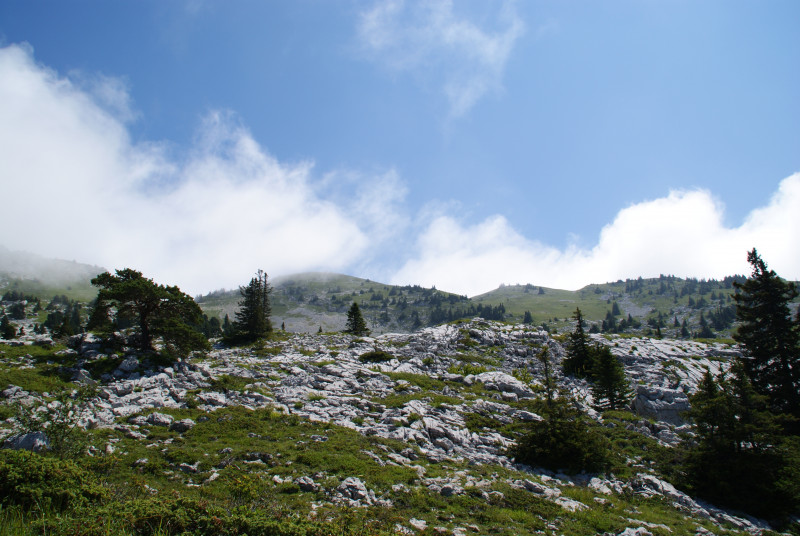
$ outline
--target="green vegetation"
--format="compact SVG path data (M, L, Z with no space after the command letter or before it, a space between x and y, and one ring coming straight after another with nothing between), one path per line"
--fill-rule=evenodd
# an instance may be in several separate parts
M734 338L747 349L747 355L743 361L748 376L757 390L768 397L775 412L786 412L800 420L800 314L793 320L789 303L800 295L795 284L781 280L773 270L769 270L754 248L747 257L753 269L751 277L745 282L736 285L738 292L735 296L737 314L741 322Z
M345 332L358 336L365 336L369 334L369 332L357 302L353 302L352 305L348 311Z
M590 424L590 420L577 406L567 393L557 389L553 380L549 349L545 346L537 356L544 366L545 400L536 404L536 411L543 419L531 423L527 432L510 453L518 462L554 470L575 473L582 471L602 471L610 465L610 444L603 434Z
M120 324L132 323L138 328L139 346L140 350L147 352L153 351L153 338L159 338L163 341L167 355L182 357L196 350L205 350L209 348L208 341L196 327L202 321L202 311L192 298L180 291L179 287L158 285L150 279L144 278L140 272L128 268L116 271L116 276L106 272L92 279L92 284L100 288L94 309L89 324L89 329L105 331L120 327Z
M229 331L225 336L227 341L236 344L251 343L269 336L272 332L270 295L272 291L267 274L259 269L256 276L252 278L247 287L240 287L241 300L239 304L239 309L236 313L236 319Z
M386 352L381 350L373 350L360 355L358 359L363 363L378 363L390 361L395 358Z

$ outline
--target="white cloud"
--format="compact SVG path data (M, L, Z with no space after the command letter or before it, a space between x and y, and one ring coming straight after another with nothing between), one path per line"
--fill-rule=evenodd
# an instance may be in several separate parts
M524 24L514 11L513 2L504 2L496 15L501 29L491 32L455 14L452 0L441 0L406 4L403 0L389 0L378 4L361 14L359 29L360 44L370 56L390 69L399 72L408 71L424 78L434 79L448 99L451 116L456 117L465 115L487 92L501 90L503 71L515 43L524 31Z
M724 225L722 205L707 191L683 191L625 208L601 232L597 244L589 250L572 245L562 250L525 238L501 215L473 225L446 215L457 212L451 203L421 210L413 222L404 204L407 188L394 170L370 174L340 170L315 181L311 162L283 164L263 150L232 112L208 113L190 150L177 156L161 143L132 143L125 122L132 119L130 98L123 84L100 77L108 92L98 92L35 63L30 47L15 45L0 49L0 188L4 205L0 211L1 246L116 268L133 267L160 282L176 284L191 294L245 283L259 267L274 275L311 270L346 271L358 266L358 275L393 273L391 282L420 284L472 295L490 290L502 283L526 283L563 288L578 288L589 283L665 273L681 276L714 277L749 272L745 252L756 246L773 269L786 278L800 279L800 258L795 251L800 238L800 173L784 179L768 204L753 211L738 228Z
M158 281L178 285L192 293L245 283L258 267L276 274L315 269L342 270L364 252L372 236L338 206L320 197L311 185L311 163L284 165L264 151L230 113L210 113L199 130L196 146L182 159L171 158L159 144L133 144L122 121L129 119L129 100L123 85L102 78L108 99L99 104L97 94L84 92L80 86L35 63L30 47L14 45L0 50L0 175L4 204L0 217L4 245L10 248L104 265L110 269L132 266ZM108 113L106 105L115 104L122 117ZM371 201L380 204L378 192Z
M740 227L728 228L723 223L723 207L708 191L670 192L667 197L633 205L620 211L614 221L603 228L596 246L591 249L581 249L574 246L561 250L525 238L501 216L495 216L475 225L465 225L450 216L441 215L433 219L419 239L415 258L407 262L392 278L392 283L415 283L470 295L475 295L494 289L502 283L531 283L555 288L576 289L589 284L639 276L654 277L662 273L688 277L720 278L732 274L750 274L745 254L755 246L772 269L789 279L800 279L800 260L796 247L800 234L800 172L783 180L768 206L753 210Z

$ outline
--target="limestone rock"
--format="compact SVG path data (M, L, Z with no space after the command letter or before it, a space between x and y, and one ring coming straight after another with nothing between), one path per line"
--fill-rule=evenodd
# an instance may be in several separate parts
M16 435L15 435L6 439L3 444L3 448L17 450L25 450L37 452L49 449L50 444L49 440L44 432L39 431Z
M147 416L146 421L147 423L156 426L168 427L173 423L174 419L171 415L155 412Z

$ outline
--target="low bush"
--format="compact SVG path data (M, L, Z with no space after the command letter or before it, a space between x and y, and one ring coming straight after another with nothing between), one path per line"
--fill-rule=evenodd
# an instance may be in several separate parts
M27 508L35 507L43 511L55 510L59 511L84 506L96 502L105 497L106 493L93 476L70 460L60 460L26 451L0 450L0 503L7 505L17 505Z
M365 353L359 356L359 361L363 363L374 363L387 362L395 358L386 352L381 350L374 350Z

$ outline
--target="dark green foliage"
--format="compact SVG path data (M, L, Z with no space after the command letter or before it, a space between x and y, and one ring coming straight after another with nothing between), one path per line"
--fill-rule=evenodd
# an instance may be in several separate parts
M378 350L372 350L374 351L367 352L359 356L358 360L365 363L368 362L386 362L392 360L394 357L390 354L384 351Z
M237 342L252 342L269 336L272 331L270 296L272 288L268 281L268 275L259 269L257 273L251 280L247 287L240 287L241 298L233 327L233 339Z
M688 415L694 420L699 441L688 453L683 470L689 489L694 493L719 505L738 509L757 516L778 519L800 513L800 440L796 437L782 437L778 418L769 411L767 398L757 393L750 382L742 362L737 360L731 368L730 378L724 374L716 379L707 371L698 390L690 399L692 407Z
M530 311L526 310L527 311L524 311L523 323L527 324L531 324L533 323L533 319Z
M753 269L751 276L745 283L733 283L738 293L734 296L740 325L733 338L745 346L747 353L744 363L747 373L757 391L768 396L774 410L791 413L800 419L800 320L792 319L789 303L799 295L795 284L781 280L773 270L769 270L754 248L747 257Z
M697 335L698 338L708 339L716 337L708 324L702 312L700 314L699 325L700 329Z
M517 446L512 450L511 454L517 462L543 467L555 471L564 470L570 473L601 471L610 465L610 444L607 439L575 405L571 400L561 397L541 404L537 411L543 420L532 423L527 434L519 440Z
M70 460L60 460L25 451L4 450L0 451L0 503L6 506L17 505L27 508L35 507L42 511L53 510L59 511L82 506L98 501L105 496L105 491L95 480L91 474L82 469Z
M501 304L496 306L479 304L477 306L473 305L451 308L446 309L440 306L435 306L430 312L429 324L434 325L442 323L450 322L461 319L479 317L489 320L496 320L501 321L505 319L506 313L505 305Z
M359 307L357 303L354 302L348 311L345 332L358 336L368 335L369 333L366 323L362 315Z
M10 340L16 338L17 334L16 328L10 321L7 315L3 315L2 319L0 319L0 335L3 339Z
M570 375L581 377L585 377L590 376L593 368L591 350L588 336L584 330L584 320L580 308L577 308L573 317L576 321L576 326L572 333L570 333L567 345L567 355L562 364L564 373Z
M10 306L8 310L11 318L15 320L21 320L25 319L26 314L26 310L24 302L15 302Z
M47 534L62 535L84 534L101 536L108 533L108 523L115 527L119 534L136 534L142 536L174 536L188 534L199 534L211 536L328 536L332 534L351 536L366 534L362 529L373 522L367 518L349 519L345 515L341 518L324 522L307 521L300 519L289 519L273 511L240 507L228 509L201 499L177 496L164 498L153 497L122 502L113 502L105 506L92 510L93 517L88 519L78 517L64 519L57 525L48 527Z
M553 379L548 347L544 347L538 355L544 369L545 400L539 402L535 410L543 419L532 423L527 434L519 440L517 445L510 453L518 462L554 470L565 470L572 473L583 471L600 471L610 464L610 444L603 434L593 427L587 416L582 413L566 393L558 393Z
M607 346L596 346L593 350L592 391L595 402L595 407L602 410L614 410L626 407L631 397L631 390L622 363L615 357Z
M175 286L156 285L151 279L144 278L140 272L130 269L116 270L116 276L106 272L92 279L92 284L100 288L91 325L108 325L101 318L114 307L117 317L128 315L135 318L138 329L140 350L152 351L154 338L161 338L169 352L182 357L195 350L205 350L209 348L208 342L195 327L202 322L202 312L192 298Z
M213 317L209 318L208 315L204 314L202 323L201 330L203 334L206 338L214 338L222 336L223 332L222 329L222 325L218 317Z

